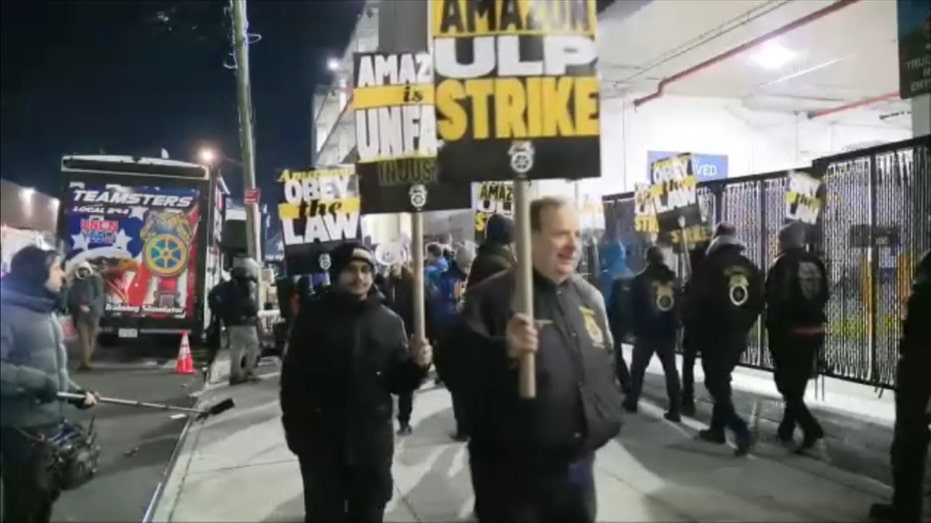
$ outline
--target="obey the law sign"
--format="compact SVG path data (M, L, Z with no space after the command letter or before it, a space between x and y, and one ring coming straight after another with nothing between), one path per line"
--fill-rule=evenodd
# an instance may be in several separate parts
M308 274L326 272L330 266L329 252L340 243L359 240L361 236L361 220L358 178L350 165L326 168L312 168L299 171L285 170L278 179L280 188L278 211L282 229L282 239L286 270L289 275Z
M576 179L600 176L600 157L599 84L596 71L597 51L595 38L597 16L595 0L431 0L436 120L439 142L438 167L444 180L495 181L523 177L527 179Z

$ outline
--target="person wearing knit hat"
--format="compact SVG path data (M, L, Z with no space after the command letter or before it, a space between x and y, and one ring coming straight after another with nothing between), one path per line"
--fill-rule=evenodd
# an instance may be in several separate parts
M746 422L737 414L732 400L730 383L733 370L747 348L747 336L759 318L765 302L763 292L763 275L757 265L745 255L745 246L738 240L736 226L723 222L717 225L703 261L694 271L689 283L689 294L685 304L684 316L690 328L689 332L691 348L702 354L701 363L704 371L706 387L714 402L714 411L709 429L699 431L699 439L711 443L722 444L726 442L726 429L735 433L737 446L735 455L746 456L752 445L752 435Z
M391 471L394 442L392 426L393 394L411 393L421 385L432 363L432 350L428 342L415 336L409 341L402 319L384 303L384 297L374 286L375 259L372 253L359 243L344 243L329 252L331 287L310 299L297 313L289 338L280 379L282 420L288 448L297 456L304 485L305 521L382 520L385 507L393 495ZM355 483L350 496L342 483L327 478L365 478Z
M515 261L512 248L513 238L513 221L504 215L496 214L490 217L486 223L485 240L478 249L469 275L468 286L470 288L491 276L509 269L515 265Z
M36 443L52 435L68 413L65 403L57 397L59 393L77 393L81 399L68 402L80 408L88 408L97 404L97 395L76 386L69 375L63 331L57 315L65 276L61 255L55 251L30 244L12 256L10 272L0 284L0 324L2 356L0 363L3 377L2 412L0 419L0 458L3 464L3 521L49 521L53 505L58 496L58 487L48 479L48 452L39 452Z
M91 370L91 359L96 345L100 319L104 312L106 297L103 278L95 272L89 262L81 261L74 266L73 273L73 278L67 290L67 304L79 337L81 356L80 370Z
M827 318L825 309L829 296L828 277L824 263L818 256L805 250L806 224L790 223L782 228L778 234L780 253L768 272L766 280L766 328L769 349L773 357L775 383L784 399L784 415L776 434L785 445L791 444L797 424L803 431L803 441L797 450L802 452L813 447L824 435L823 429L805 403L807 383L815 371L815 364L823 348Z
M439 276L435 292L430 296L429 303L433 326L433 332L437 340L437 370L443 383L447 385L452 397L453 411L457 426L454 438L458 441L465 441L468 437L468 429L465 419L461 396L457 387L462 380L457 370L463 368L452 348L455 344L447 342L459 317L471 268L476 255L474 246L469 242L460 246L454 254L454 259L448 270Z

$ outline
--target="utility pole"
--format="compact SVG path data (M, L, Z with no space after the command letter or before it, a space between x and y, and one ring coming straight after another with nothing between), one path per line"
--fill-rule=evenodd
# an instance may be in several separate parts
M244 181L244 193L256 189L253 123L253 111L251 99L250 71L249 69L246 0L231 0L231 9L233 20L233 40L236 64L238 109L240 126L239 131ZM249 257L255 259L261 266L261 236L259 228L261 221L258 215L259 209L258 202L250 204L243 203L246 211L247 241L247 252Z

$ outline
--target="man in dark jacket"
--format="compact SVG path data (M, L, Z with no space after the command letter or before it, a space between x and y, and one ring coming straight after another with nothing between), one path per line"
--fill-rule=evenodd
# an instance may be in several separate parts
M824 345L826 316L824 310L829 297L826 268L818 256L805 250L805 225L796 223L785 226L779 233L780 254L768 271L765 287L766 307L766 327L769 349L773 358L775 383L785 402L784 416L776 434L784 444L792 443L796 424L800 425L804 436L799 451L807 450L824 436L823 429L805 404L804 396L808 381L813 375L815 363Z
M755 324L764 305L763 276L758 267L742 253L745 249L736 236L736 229L732 224L721 223L716 228L705 259L695 272L690 283L687 317L686 321L695 326L694 341L700 348L706 387L714 402L712 418L709 429L700 431L699 438L705 441L718 444L725 444L725 428L735 432L737 446L736 455L741 456L748 454L752 443L750 431L745 421L739 417L732 402L731 379L732 373L746 349L748 333Z
M682 364L682 413L688 416L693 416L695 412L694 393L694 371L695 361L699 353L700 348L695 341L695 332L700 331L700 326L689 324L687 315L683 320L683 330L682 345L683 349ZM687 308L686 304L690 295L690 287L689 283L695 272L703 262L708 245L703 243L695 246L688 253L691 272L683 290L683 311Z
M469 275L468 288L475 286L489 277L500 272L510 269L515 263L511 247L513 234L513 223L510 218L496 213L487 220L485 232L485 241L479 247Z
M311 300L307 307L299 311L290 340L282 371L280 396L285 434L289 449L298 456L304 485L305 522L359 521L380 523L393 489L391 472L394 444L392 430L392 394L414 391L424 379L432 359L431 347L423 340L414 339L410 346L400 317L383 304L383 297L373 285L374 265L372 254L360 244L346 243L331 252L331 274L332 288Z
M679 290L675 273L666 264L660 247L652 246L646 250L646 266L631 282L631 308L635 340L631 373L632 377L631 392L625 397L624 406L628 412L636 412L638 399L642 390L644 374L653 354L657 355L663 367L669 404L665 417L671 421L680 421L680 387L675 350L679 325Z
M621 405L609 359L612 342L600 292L574 273L580 252L578 214L561 199L543 198L531 203L534 318L514 313L516 274L513 270L502 273L467 291L463 317L463 342L470 344L468 363L470 380L465 385L472 433L468 448L473 462L473 486L476 496L476 513L480 521L552 521L593 522L596 514L593 470L594 452L617 435L620 429ZM518 361L524 354L536 354L536 398L526 399L518 397Z
M630 299L630 294L632 278L618 277L612 281L607 306L607 313L611 332L614 343L614 360L616 377L624 394L630 394L632 382L630 372L623 353L623 343L632 330L632 319Z
M919 262L907 306L899 352L895 400L896 416L891 453L891 460L893 472L893 499L891 504L876 504L871 509L871 517L890 523L915 522L922 521L924 489L924 478L929 442L929 422L931 418L931 382L928 378L928 370L931 366L931 310L931 252L926 252Z
M217 301L219 310L227 330L230 349L230 385L236 385L250 381L254 381L258 378L255 373L260 355L260 344L258 332L258 281L260 268L257 262L250 258L238 258L233 263L230 280L222 284Z
M67 306L72 316L75 327L78 332L81 349L81 357L80 370L90 370L92 356L96 346L100 320L104 312L106 300L103 278L94 271L92 266L86 261L82 261L75 266L72 279L67 291Z

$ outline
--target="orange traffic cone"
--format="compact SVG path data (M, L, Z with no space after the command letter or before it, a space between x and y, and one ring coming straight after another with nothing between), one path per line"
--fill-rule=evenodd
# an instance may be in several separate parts
M194 374L195 372L190 348L188 331L185 331L182 337L176 362L175 374Z

